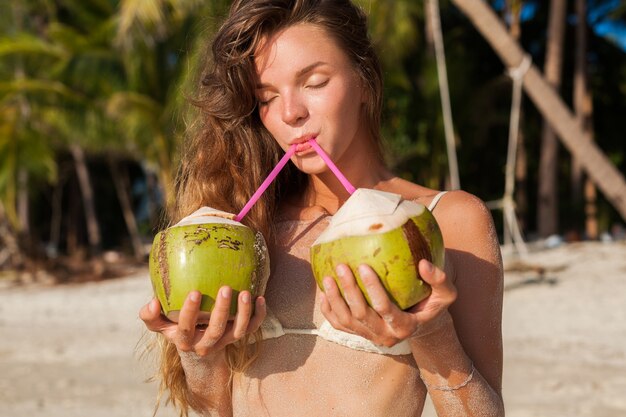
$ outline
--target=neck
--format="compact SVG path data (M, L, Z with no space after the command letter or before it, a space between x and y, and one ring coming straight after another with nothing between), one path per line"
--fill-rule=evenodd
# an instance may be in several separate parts
M372 152L360 152L359 154L351 153L335 163L339 169L355 188L364 188L377 189L383 187L386 182L391 180L394 176ZM333 215L350 196L349 193L329 168L322 173L309 176L309 183L302 202L306 206L316 206L321 207Z

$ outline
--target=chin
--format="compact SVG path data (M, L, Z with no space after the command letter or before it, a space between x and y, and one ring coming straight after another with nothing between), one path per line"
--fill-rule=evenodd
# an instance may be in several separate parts
M294 161L295 166L304 173L308 175L318 175L329 171L329 169L323 161L318 157L314 157L317 155L311 155L311 157L305 158L299 158Z

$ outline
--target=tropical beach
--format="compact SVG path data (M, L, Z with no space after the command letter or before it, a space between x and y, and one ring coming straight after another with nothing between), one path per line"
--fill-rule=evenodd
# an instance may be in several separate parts
M531 246L530 254L522 260L517 256L505 255L505 290L503 324L505 365L503 392L508 417L620 417L626 415L626 339L626 241L570 243L547 249L541 245ZM129 276L96 282L58 285L44 282L20 283L4 278L0 284L0 417L59 417L147 417L152 415L157 389L156 384L143 382L149 377L153 362L138 355L145 343L144 328L138 317L138 310L152 295L147 269L140 268ZM161 417L177 416L172 407L162 406L155 415ZM434 411L427 406L424 416L435 417Z

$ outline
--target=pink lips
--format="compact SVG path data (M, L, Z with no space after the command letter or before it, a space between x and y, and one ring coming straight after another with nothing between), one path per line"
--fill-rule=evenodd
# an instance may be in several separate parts
M296 145L296 152L299 153L311 149L311 144L307 142L303 142Z
M309 139L298 143L295 143L295 153L298 154L305 154L313 151L312 145L310 144L310 140L315 139L315 137L310 137Z

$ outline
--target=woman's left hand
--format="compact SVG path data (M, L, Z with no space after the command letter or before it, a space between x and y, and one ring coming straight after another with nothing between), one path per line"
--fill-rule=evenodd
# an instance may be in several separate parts
M375 344L390 347L408 338L427 335L449 322L448 307L456 300L457 290L444 272L423 258L418 265L420 275L424 281L430 285L432 290L429 296L414 306L404 311L398 308L390 299L377 275L372 268L365 264L358 267L360 275L373 306L369 306L350 268L344 264L338 265L336 269L339 281L343 292L342 296L336 282L330 277L325 277L323 281L325 291L322 295L321 310L326 318L336 329L359 335L370 340Z

